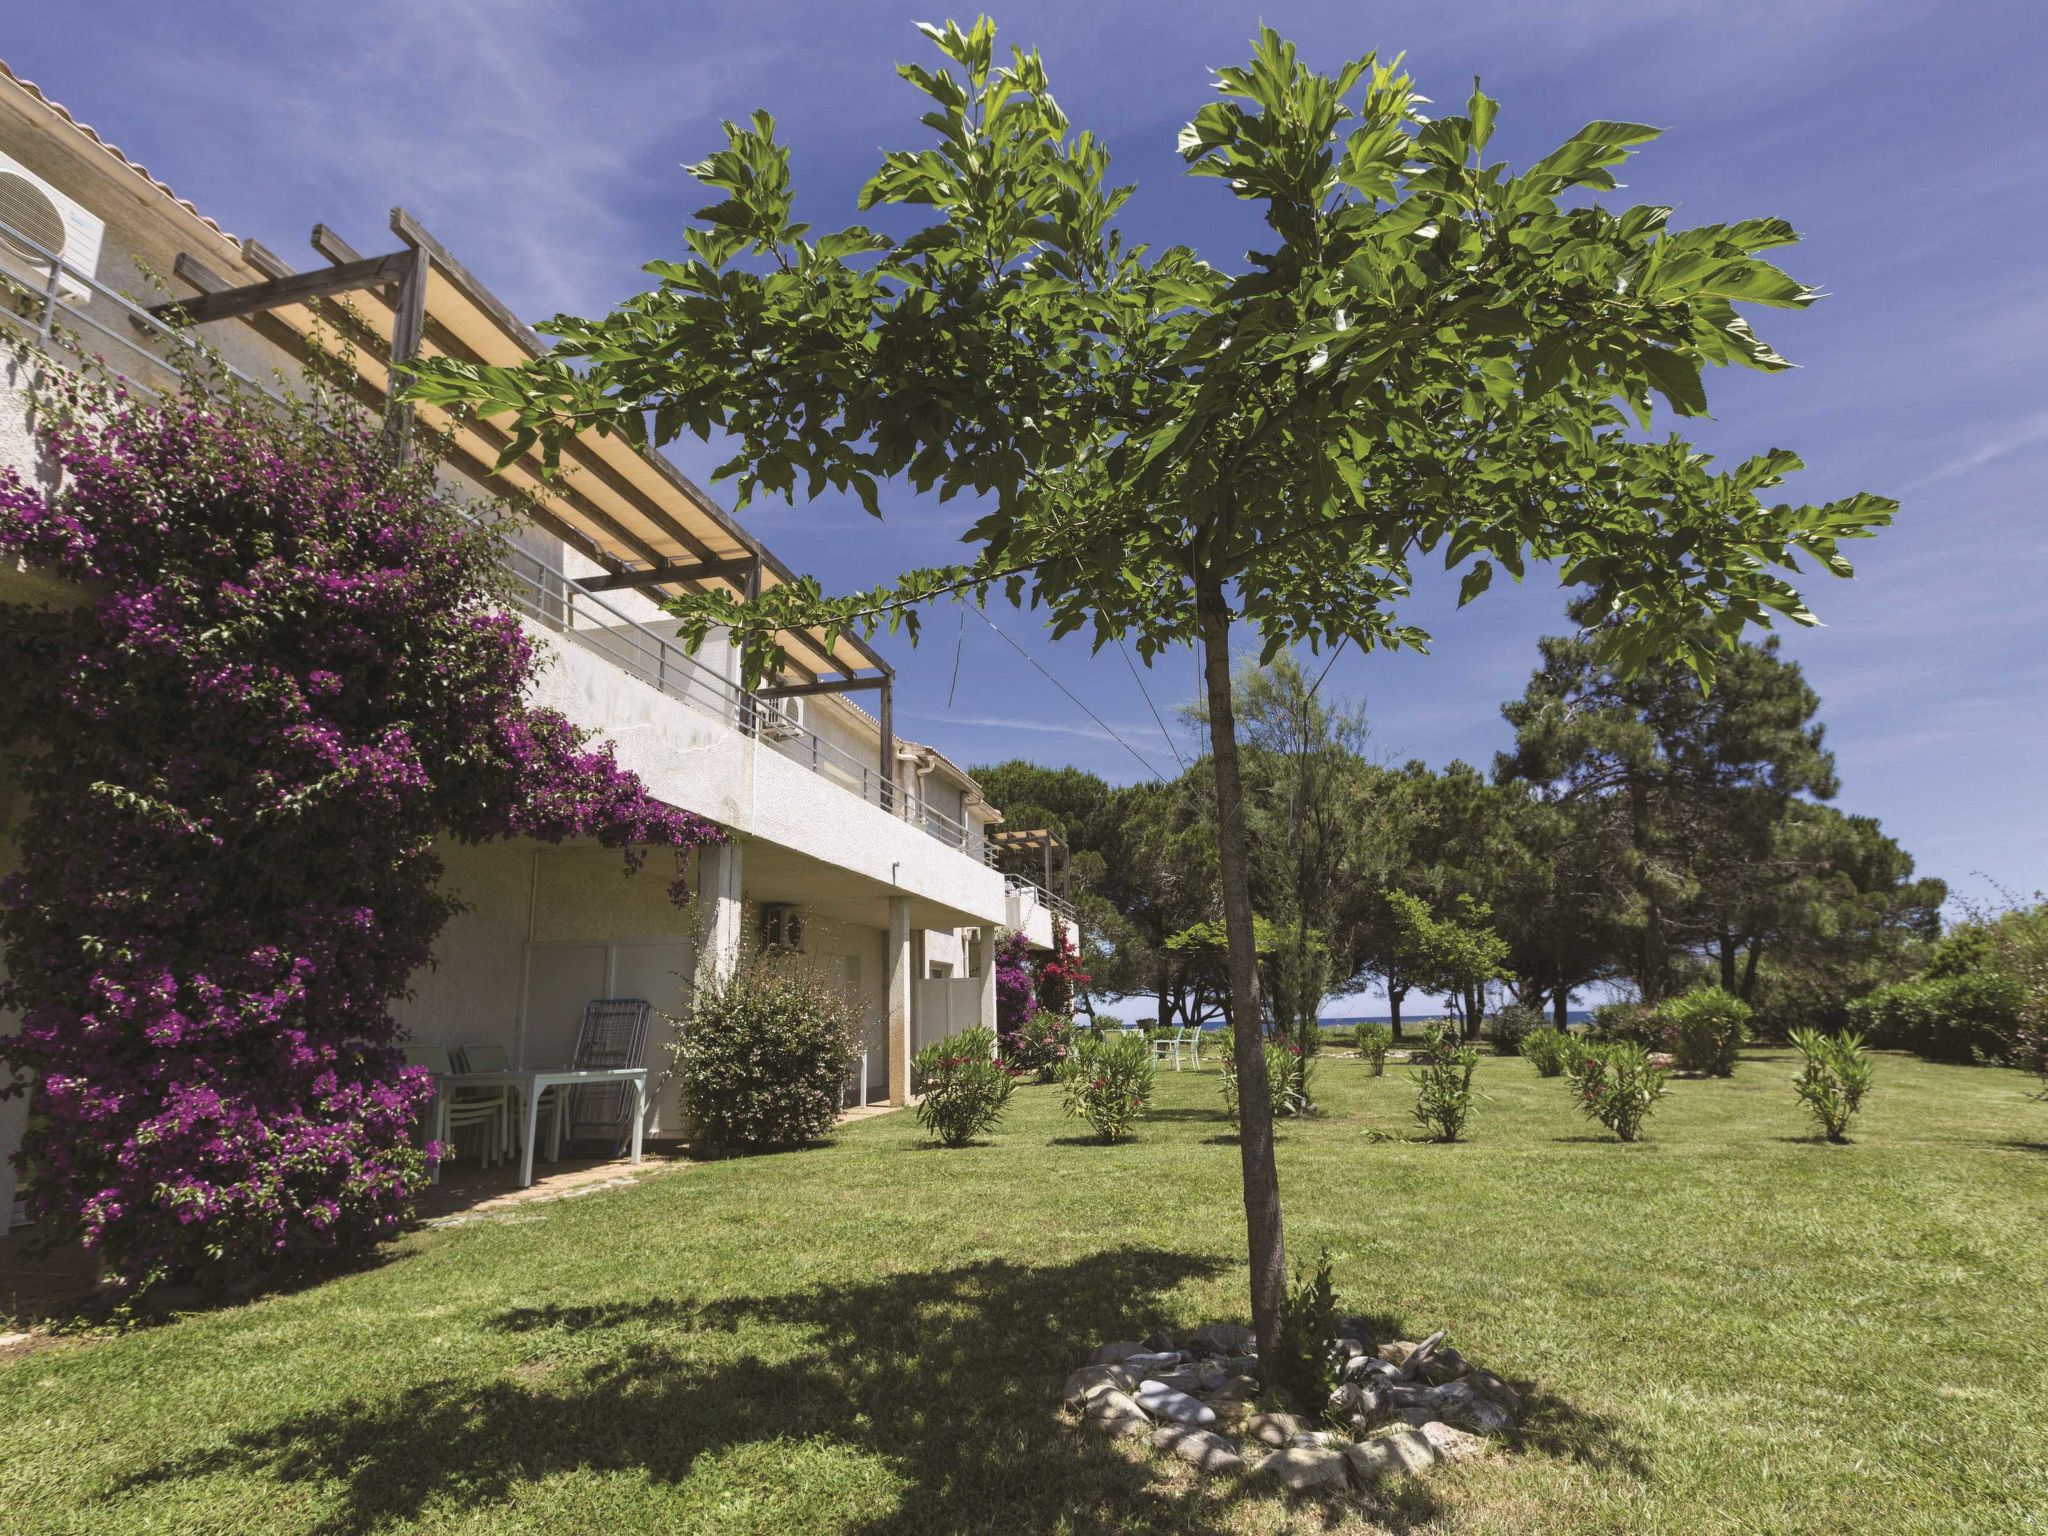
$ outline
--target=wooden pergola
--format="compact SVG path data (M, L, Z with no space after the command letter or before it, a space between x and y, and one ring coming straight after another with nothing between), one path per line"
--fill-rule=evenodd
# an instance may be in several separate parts
M1059 892L1063 900L1069 898L1070 850L1058 836L1046 828L1029 830L990 831L984 836L988 847L999 854L1029 852L1039 852L1043 877L1042 888L1049 893L1053 892L1052 871L1052 855L1057 851L1061 858L1061 880Z
M519 496L528 517L600 568L577 584L590 592L641 591L654 597L721 588L747 598L796 578L787 567L664 457L588 429L563 447L558 469L548 473L536 448L498 467L511 435L497 422L398 400L412 359L439 355L506 367L543 355L545 344L404 209L394 209L389 223L399 248L366 258L323 225L315 225L310 244L330 265L300 273L255 242L244 242L245 257L267 280L235 287L189 255L179 255L173 272L199 293L153 307L154 315L187 326L238 318L296 358L344 363L354 376L344 381L359 401L384 415L386 440L396 454L407 450L416 425L443 437L456 465L482 482L494 480ZM788 664L760 695L774 697L875 690L879 693L880 764L885 796L894 782L893 668L859 637L794 628L777 636Z

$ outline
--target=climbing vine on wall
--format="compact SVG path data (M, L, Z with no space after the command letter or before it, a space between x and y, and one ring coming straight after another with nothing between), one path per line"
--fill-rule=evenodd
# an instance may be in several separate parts
M71 608L0 604L0 734L27 799L18 870L0 885L0 930L9 969L0 1004L21 1013L20 1034L0 1041L5 1060L34 1074L39 1111L21 1157L35 1165L31 1213L48 1239L83 1238L131 1288L190 1273L216 1277L362 1249L401 1224L429 1168L415 1124L429 1090L423 1071L402 1067L391 1012L459 902L441 884L437 840L597 838L636 865L650 845L685 851L721 836L709 822L662 804L561 717L522 702L537 663L531 643L499 601L495 538L436 489L430 464L389 465L368 423L310 405L287 413L193 396L161 404L81 381L46 403L38 434L60 490L0 472L0 554L78 582L86 600Z

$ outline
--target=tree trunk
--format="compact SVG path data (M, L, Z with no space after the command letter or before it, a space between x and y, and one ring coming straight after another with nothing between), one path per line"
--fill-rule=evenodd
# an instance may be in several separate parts
M1219 583L1196 583L1216 795L1219 862L1229 962L1233 1054L1237 1074L1243 1194L1247 1223L1253 1322L1263 1360L1273 1358L1285 1298L1286 1262L1267 1073L1259 1025L1257 960L1229 652L1230 615Z
M1170 994L1170 964L1162 959L1156 968L1157 996L1157 1007L1156 1014L1158 1027L1165 1028L1169 1026L1172 1018L1172 1004Z
M1568 1020L1569 989L1560 981L1553 996L1553 1010L1554 1027L1561 1032L1567 1028Z
M1748 942L1744 971L1738 995L1745 1002L1753 1001L1753 995L1763 943L1760 938L1752 938Z
M1402 1037L1401 1004L1407 988L1389 985L1387 992L1390 1015L1390 1031L1393 1039L1399 1041Z
M1731 995L1735 994L1737 986L1736 978L1735 941L1731 934L1723 929L1718 941L1720 980L1721 990Z

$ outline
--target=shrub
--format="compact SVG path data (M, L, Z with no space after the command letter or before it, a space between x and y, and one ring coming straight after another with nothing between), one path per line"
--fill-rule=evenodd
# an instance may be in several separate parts
M1128 1138L1154 1089L1154 1067L1148 1043L1134 1036L1116 1036L1082 1040L1062 1068L1065 1113L1085 1120L1104 1141L1113 1144Z
M1285 1393L1296 1406L1314 1415L1327 1404L1336 1385L1334 1361L1337 1329L1337 1304L1328 1249L1324 1249L1313 1271L1299 1270L1282 1303L1277 1338L1265 1349L1261 1371L1265 1383Z
M1601 1005L1592 1010L1591 1033L1602 1042L1631 1042L1647 1048L1661 1044L1654 1006L1634 1001L1620 1001Z
M1274 1118L1310 1114L1314 1108L1310 1086L1314 1071L1314 1059L1304 1054L1297 1046L1283 1040L1267 1039L1262 1044L1267 1076L1270 1111ZM1239 1109L1238 1083L1234 1052L1225 1048L1222 1084L1226 1110L1234 1121L1238 1119Z
M1728 1078L1733 1074L1739 1048L1746 1038L1751 1011L1747 1003L1716 987L1702 987L1665 1002L1658 1010L1664 1048L1672 1052L1679 1070Z
M1539 1077L1554 1078L1562 1075L1575 1060L1582 1047L1576 1039L1566 1032L1548 1028L1530 1031L1521 1041L1521 1055L1533 1065Z
M747 955L723 978L702 986L669 1049L689 1115L706 1143L725 1150L748 1150L802 1144L825 1136L837 1117L844 1078L858 1052L858 1031L849 1000L824 974L797 956Z
M1370 1066L1374 1076L1383 1075L1387 1055L1393 1041L1392 1029L1385 1024L1367 1023L1356 1026L1355 1041L1359 1054Z
M1013 1060L1017 1036L1036 1008L1036 983L1027 936L1015 931L1003 935L996 947L994 968L997 1000L997 1030L1004 1058Z
M1849 1006L1850 1024L1878 1047L1909 1050L1929 1060L1962 1064L2008 1060L2015 1054L2026 990L2020 982L1998 970L1917 979L1880 988Z
M1125 1027L1121 1018L1103 1013L1090 1013L1090 1027L1095 1034L1105 1034L1118 1031Z
M1508 1003L1496 1010L1490 1018L1492 1039L1496 1052L1503 1056L1519 1055L1524 1040L1532 1032L1544 1026L1539 1011L1519 1003Z
M925 1046L914 1058L913 1065L921 1096L915 1115L931 1137L947 1147L960 1147L997 1125L1014 1091L1015 1079L1010 1069L995 1057L995 1037L989 1029L975 1028Z
M1460 1140L1470 1113L1473 1079L1480 1058L1477 1051L1440 1027L1433 1026L1427 1031L1422 1063L1415 1074L1419 1094L1414 1116L1436 1141L1451 1143Z
M85 585L94 598L62 609L0 601L0 737L23 795L19 867L0 887L0 942L9 963L0 1004L21 1026L0 1041L0 1084L33 1075L39 1114L21 1151L37 1171L27 1202L40 1239L84 1243L124 1288L197 1273L214 1281L363 1251L398 1230L430 1172L416 1123L432 1092L425 1069L404 1066L392 1012L460 904L442 886L437 844L519 836L677 850L722 838L706 821L662 804L561 716L526 704L539 658L501 599L500 545L439 490L426 459L391 462L371 421L314 403L282 412L198 393L151 403L87 381L39 398L35 431L57 475L46 485L0 470L0 567L21 563Z
M1645 1047L1628 1040L1583 1048L1570 1070L1583 1112L1612 1131L1622 1142L1635 1142L1655 1101L1665 1093L1670 1073L1651 1064Z
M1803 1057L1803 1066L1794 1083L1799 1099L1810 1109L1828 1142L1845 1143L1847 1129L1870 1086L1873 1072L1862 1037L1852 1032L1830 1037L1813 1030L1801 1029L1793 1033L1792 1041Z
M1076 1032L1069 1017L1041 1009L1030 1015L1013 1040L1008 1057L1009 1064L1043 1083L1053 1081L1074 1048Z

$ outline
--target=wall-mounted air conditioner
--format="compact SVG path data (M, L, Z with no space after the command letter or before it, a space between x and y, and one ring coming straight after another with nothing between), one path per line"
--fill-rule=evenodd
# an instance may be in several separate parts
M794 739L802 733L804 722L804 701L802 697L761 697L757 703L759 733L765 740L782 741Z
M105 224L71 198L6 155L0 153L0 270L15 282L40 294L49 284L54 257L61 261L57 287L64 301L80 305L90 298L91 289L77 273L95 276Z
M805 922L802 909L790 904L771 903L763 905L760 910L760 939L763 950L803 951L805 944Z

